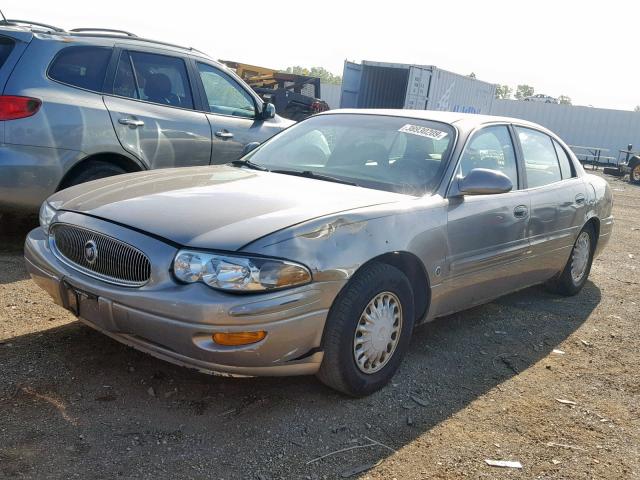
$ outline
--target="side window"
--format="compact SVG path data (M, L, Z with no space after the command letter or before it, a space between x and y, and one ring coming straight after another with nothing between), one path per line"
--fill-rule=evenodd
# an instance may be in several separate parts
M112 48L101 47L77 46L75 47L68 47L60 51L53 61L49 68L48 73L49 77L60 82L74 86L98 92L102 90L105 74L112 52Z
M15 45L15 41L6 37L0 37L0 67L3 66L8 57L12 52Z
M130 51L132 52L123 52L119 60L113 87L114 94L131 98L143 100L163 105L192 109L194 107L184 59L170 56Z
M520 127L515 127L522 147L524 159L528 188L538 187L550 184L561 180L562 178L557 155L552 140L548 135L531 129Z
M461 158L458 175L464 178L473 168L482 168L500 171L509 177L513 185L514 190L518 188L518 182L517 165L512 140L507 126L490 126L482 129L474 135L468 144Z
M255 118L255 106L253 98L236 83L233 79L214 67L206 64L198 63L198 69L203 85L210 112L248 118Z
M570 159L565 150L553 139L553 142L559 161L562 178L565 179L570 178L575 176L574 172L572 168L572 164Z
M140 99L140 97L133 72L131 59L128 52L122 52L118 62L116 73L114 78L113 91L115 95L137 99Z

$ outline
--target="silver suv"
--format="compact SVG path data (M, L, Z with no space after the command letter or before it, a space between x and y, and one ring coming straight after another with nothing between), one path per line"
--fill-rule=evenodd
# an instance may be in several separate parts
M13 20L0 21L0 206L2 210L36 210L43 200L56 191L79 183L122 173L156 168L227 163L239 158L248 145L263 141L293 123L277 116L273 105L264 103L235 73L197 50L144 39L123 31L92 29L64 30L44 24Z

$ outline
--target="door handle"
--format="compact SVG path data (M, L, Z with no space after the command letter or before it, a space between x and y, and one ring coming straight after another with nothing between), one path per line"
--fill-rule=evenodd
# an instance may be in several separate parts
M582 194L577 194L575 197L575 203L579 205L584 204L585 202L585 196Z
M514 217L519 218L525 218L528 214L528 209L525 205L520 205L515 207L513 211Z
M230 139L234 137L233 133L229 132L225 130L221 130L223 131L219 131L215 132L215 136L219 138L226 139Z
M120 118L118 121L120 124L129 126L135 128L144 126L144 121L125 117L126 118Z

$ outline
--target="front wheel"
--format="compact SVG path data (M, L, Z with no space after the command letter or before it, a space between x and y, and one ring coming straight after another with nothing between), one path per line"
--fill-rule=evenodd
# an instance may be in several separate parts
M595 231L592 225L588 224L582 229L577 238L572 249L571 254L565 267L559 275L547 283L547 287L552 291L567 296L577 295L583 287L588 277L592 263L596 240L595 235Z
M348 395L363 396L373 393L388 383L397 370L408 347L414 324L413 292L409 280L400 270L387 264L373 263L359 271L336 299L327 319L323 340L324 358L317 376L325 384Z

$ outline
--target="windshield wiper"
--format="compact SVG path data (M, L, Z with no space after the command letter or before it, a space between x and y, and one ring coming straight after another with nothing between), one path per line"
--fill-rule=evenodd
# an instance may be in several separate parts
M344 184L354 186L358 186L358 184L350 181L327 175L308 170L300 171L296 170L278 169L270 170L273 173L277 173L291 175L320 180Z
M229 163L234 166L241 167L245 166L252 169L263 171L268 171L268 169L260 165L254 163L248 160L235 160Z

